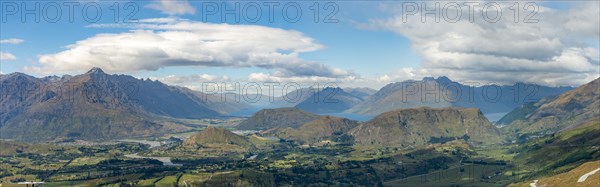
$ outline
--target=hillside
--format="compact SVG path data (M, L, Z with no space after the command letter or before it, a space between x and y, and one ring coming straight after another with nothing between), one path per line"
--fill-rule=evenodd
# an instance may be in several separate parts
M456 139L464 139L474 143L483 144L496 143L502 140L500 132L484 117L480 110L471 108L465 109L448 108L438 109L422 107L414 109L404 109L396 110L384 113L367 122L360 125L348 132L354 137L356 143L364 145L400 147L410 147L422 145L429 143L438 143Z
M340 88L334 88L328 87L318 92L313 94L309 97L295 106L297 108L310 112L319 114L336 113L340 113L350 108L363 101L363 99L346 92Z
M541 178L516 184L508 185L514 187L518 186L523 187L531 187L530 183L534 183L538 186L562 186L579 187L583 187L600 186L600 172L596 172L591 175L588 175L583 181L579 181L583 176L596 170L600 167L600 161L595 161L591 162L588 162L578 167L567 172L554 175L541 177Z
M184 143L185 146L202 147L208 147L212 146L216 144L224 144L235 145L243 147L249 147L253 144L245 137L238 135L227 130L220 128L212 127L208 127L203 130L185 140Z
M359 123L355 121L343 118L334 117L330 116L324 116L309 122L296 129L290 128L284 128L271 130L268 134L276 136L280 138L285 139L299 140L305 143L311 144L325 139L329 137L342 135L351 129L356 127Z
M527 116L524 118L517 118L513 121L506 121L512 123L503 129L514 134L551 134L569 128L573 128L595 117L600 116L600 77L598 79L555 97L551 97L541 100L533 105L535 110L528 109L528 111L519 111L519 109L512 113L522 113L521 116Z
M284 128L286 127L297 128L306 123L313 120L319 118L319 116L296 108L279 108L277 109L264 109L257 112L252 116L239 124L236 128L242 130L265 130L273 128Z
M515 163L519 165L523 169L531 171L538 171L537 173L533 173L532 176L538 176L567 171L581 164L586 162L600 159L600 148L597 146L600 145L600 118L594 118L581 125L574 129L566 130L556 134L539 138L531 139L512 151L518 154L515 158Z
M502 118L495 123L498 125L507 125L517 120L524 120L534 111L539 108L538 104L536 103L526 103L516 108L502 117Z
M19 153L44 153L56 148L56 146L52 144L30 144L21 142L0 140L0 152L0 156L8 156L13 155Z

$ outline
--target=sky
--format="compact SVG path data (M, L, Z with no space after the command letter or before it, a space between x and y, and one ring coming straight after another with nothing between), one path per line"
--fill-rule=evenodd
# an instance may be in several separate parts
M2 74L21 72L37 76L76 74L84 73L93 67L100 67L107 73L126 74L141 78L149 78L169 84L198 89L203 82L296 82L308 85L334 83L342 87L367 87L377 89L389 83L432 76L445 76L462 83L495 84L511 84L517 82L526 82L552 86L578 86L600 77L600 5L598 1L445 1L203 1L188 0L108 1L68 1L0 1L0 70Z

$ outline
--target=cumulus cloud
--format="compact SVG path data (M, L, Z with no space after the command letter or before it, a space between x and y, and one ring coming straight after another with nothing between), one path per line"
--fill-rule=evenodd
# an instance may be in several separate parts
M0 60L6 61L15 60L18 58L14 55L8 52L0 51ZM24 40L16 38L11 38L9 39L4 39L0 40L0 44L11 44L15 45L24 42Z
M15 38L11 38L9 39L4 39L0 40L0 44L19 44L25 41L22 39Z
M319 50L323 47L311 38L298 31L251 25L237 25L205 23L171 18L142 19L138 24L113 24L93 25L89 27L125 27L133 30L127 32L112 34L99 34L67 46L65 50L60 53L40 55L38 66L25 67L27 71L56 73L61 72L81 72L93 67L99 67L112 72L126 72L142 70L148 70L153 71L163 67L176 66L225 67L253 67L272 70L273 76L283 77L288 76L311 76L335 78L354 76L353 72L314 62L306 61L298 57L301 53Z
M351 82L355 80L359 80L357 76L335 77L310 76L288 76L277 73L269 73L260 72L256 73L252 73L248 75L247 80L251 82L271 82L288 83L292 82L297 83L327 83L334 82L338 83L347 82Z
M148 8L158 10L165 14L172 15L194 14L195 14L196 10L187 0L156 0L146 6Z
M11 60L15 60L17 59L13 54L6 52L0 52L0 60L4 60L6 61Z
M548 85L577 85L588 82L598 77L600 72L598 48L587 44L591 41L598 41L600 32L598 25L600 25L598 2L588 2L567 10L557 10L541 6L534 18L540 20L536 23L523 23L523 15L516 24L510 8L513 2L509 4L501 4L503 15L499 21L492 23L484 20L481 13L487 11L492 18L495 13L493 8L485 10L481 8L486 4L482 2L475 12L473 23L464 14L458 22L454 23L442 19L439 23L435 23L433 15L427 15L427 21L423 22L418 14L414 16L403 18L400 13L395 17L387 19L372 21L368 26L372 28L381 28L395 32L410 40L412 49L422 58L421 67L404 69L379 77L379 81L396 81L416 78L426 76L448 76L453 79L465 82L496 82L509 84L516 82L533 82ZM462 13L467 14L466 7L462 7Z

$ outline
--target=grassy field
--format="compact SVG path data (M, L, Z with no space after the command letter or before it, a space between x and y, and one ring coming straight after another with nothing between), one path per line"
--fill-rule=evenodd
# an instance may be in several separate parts
M155 182L155 185L158 186L175 186L177 183L177 176L165 176L160 180Z
M453 185L476 186L504 186L512 181L510 174L505 166L484 165L474 164L464 164L466 165L454 166L447 169L433 172L426 174L397 179L384 182L384 185L389 186L448 186Z
M73 160L68 166L77 166L94 165L99 163L100 162L109 159L106 157L81 157Z

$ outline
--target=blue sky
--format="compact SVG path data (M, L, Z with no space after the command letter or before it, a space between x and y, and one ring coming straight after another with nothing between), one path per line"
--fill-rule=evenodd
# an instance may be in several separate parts
M538 23L532 24L510 22L511 13L506 11L514 2L500 2L505 14L499 23L484 22L480 16L473 24L464 19L456 23L442 22L420 23L419 17L413 17L406 22L402 22L402 2L372 1L319 2L319 23L314 22L314 12L311 8L316 1L303 1L298 3L302 13L301 19L294 23L283 20L283 6L293 1L278 2L280 6L275 8L274 22L268 21L268 10L260 1L262 16L258 22L252 23L245 21L243 11L237 11L241 21L236 23L232 15L227 16L226 26L219 27L223 22L220 15L205 16L203 10L211 5L232 7L237 3L246 8L251 1L232 2L216 1L134 1L132 5L125 1L72 1L80 4L75 9L74 23L69 22L66 6L61 6L62 16L57 23L50 23L42 17L39 23L34 22L34 15L27 15L24 23L19 11L35 5L36 1L2 1L0 37L4 42L0 46L4 56L0 66L1 73L22 72L38 76L82 73L93 66L101 67L110 73L122 73L144 78L150 77L167 83L192 87L203 81L268 81L337 82L342 86L379 88L387 83L409 79L419 79L425 76L448 76L452 79L463 82L476 81L508 84L519 81L551 85L579 85L598 77L598 2L536 2ZM97 35L113 34L102 39L111 40L126 36L139 36L140 45L115 48L113 53L126 51L125 56L113 55L108 46L106 56L98 56L96 47L101 41ZM234 41L243 41L244 45L228 42L217 45L224 48L205 48L193 46L213 46L207 41L181 41L143 40L157 36L174 36L178 34L192 34L199 39L214 35ZM136 21L157 18L169 18L169 22L148 21L146 25L117 22L111 7L116 2L120 7L119 17L124 18L132 9L125 9L126 5L138 8L133 17ZM82 15L82 6L98 3L104 13L96 23L87 22ZM336 6L338 10L333 17L338 23L322 23L326 16ZM41 10L36 15L56 15L52 8ZM9 15L12 4L19 9L14 15ZM48 7L52 1L39 1L41 7ZM256 56L269 64L247 59ZM252 34L252 27L235 26L262 26ZM139 33L131 30L144 30L152 33ZM156 44L164 45L159 48L148 48ZM267 38L275 41L257 41L261 38ZM423 2L410 2L422 7ZM91 10L87 16L95 17ZM519 2L522 10L524 2ZM441 1L442 6L449 2ZM104 62L97 59L110 59ZM255 44L257 49L250 49Z

